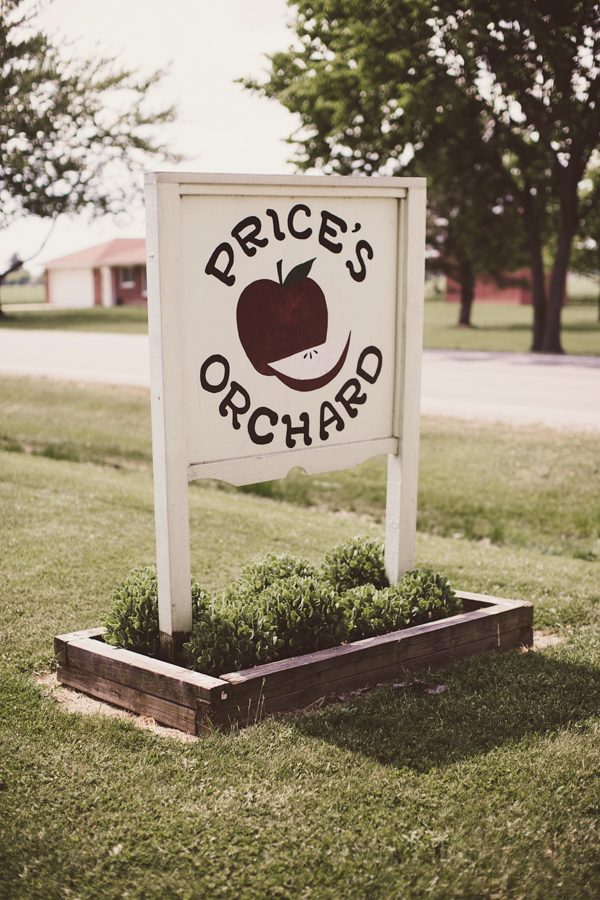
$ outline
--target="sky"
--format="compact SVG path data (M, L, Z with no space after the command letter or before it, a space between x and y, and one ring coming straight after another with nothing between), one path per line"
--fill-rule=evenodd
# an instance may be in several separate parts
M157 103L174 104L178 107L178 120L160 135L172 149L187 157L175 166L158 162L155 168L185 171L263 174L286 174L295 171L288 161L294 151L284 140L296 129L296 119L276 102L257 97L233 82L239 77L261 77L268 65L264 55L289 46L293 33L285 26L291 16L285 0L167 0L66 0L44 1L40 21L73 55L114 54L122 64L145 73L158 69L169 69L155 94ZM106 217L90 222L89 215L59 219L41 255L27 267L36 272L45 261L115 237L138 237L144 234L144 215L142 205L123 218ZM16 251L24 259L37 249L48 232L48 222L29 217L0 232L0 264Z

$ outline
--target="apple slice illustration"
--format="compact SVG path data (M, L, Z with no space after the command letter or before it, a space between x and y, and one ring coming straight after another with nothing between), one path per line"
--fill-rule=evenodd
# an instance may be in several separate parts
M322 387L328 383L339 373L345 362L350 342L350 334L337 340L333 339L310 349L299 352L281 360L273 361L269 367L275 376L287 386L296 390L303 391L313 390Z
M259 373L276 377L287 386L297 391L311 391L325 386L338 374L345 362L350 340L350 334L342 341L327 342L328 312L325 297L319 285L308 276L315 259L312 259L293 268L284 280L281 259L277 264L279 281L260 279L248 285L239 297L237 308L237 324L240 340L249 360Z

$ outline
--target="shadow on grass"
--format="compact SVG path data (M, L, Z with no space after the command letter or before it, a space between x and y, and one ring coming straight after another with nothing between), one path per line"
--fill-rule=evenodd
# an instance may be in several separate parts
M585 720L597 714L600 694L600 670L591 665L564 661L551 654L513 652L505 655L492 654L460 663L444 672L422 676L431 684L445 684L444 693L428 694L421 689L385 687L342 705L331 706L320 712L298 718L295 726L303 733L371 758L384 765L424 772L485 754L493 749L530 738L553 733L567 726L585 728Z

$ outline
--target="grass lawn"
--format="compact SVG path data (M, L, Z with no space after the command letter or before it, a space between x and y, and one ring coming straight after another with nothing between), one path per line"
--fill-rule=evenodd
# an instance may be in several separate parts
M448 687L440 696L387 686L317 712L267 721L242 731L185 745L135 728L127 722L65 713L33 680L51 666L53 634L99 623L111 588L131 567L154 558L147 392L19 379L1 379L0 524L0 898L20 897L440 897L593 898L599 874L600 638L598 568L598 470L591 437L539 430L472 427L469 431L439 419L424 423L418 561L447 573L457 586L534 600L537 624L560 632L565 642L542 651L482 657L424 677ZM382 534L382 468L378 461L358 472L323 476L283 497L196 486L190 492L193 572L210 589L226 583L244 563L269 550L296 552L318 562L327 547L353 533ZM500 521L503 534L489 532Z
M0 319L0 328L37 329L114 332L119 333L147 333L147 311L145 307L124 306L107 308L97 307L85 309L43 309L21 310L13 313L7 305L5 317Z
M465 350L526 352L530 350L533 309L529 307L475 302L472 313L472 322L475 328L457 328L458 314L458 304L439 301L430 301L425 304L424 346L428 348ZM562 313L562 344L566 353L576 355L600 355L600 326L596 304L566 306Z
M2 284L0 287L0 301L2 305L21 304L37 304L44 303L45 299L45 289L43 284Z

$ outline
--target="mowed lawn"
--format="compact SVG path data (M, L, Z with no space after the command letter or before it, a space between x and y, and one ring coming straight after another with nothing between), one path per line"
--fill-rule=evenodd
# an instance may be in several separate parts
M472 310L472 328L457 327L459 310L458 304L439 301L430 301L425 304L424 346L433 349L454 349L459 350L528 352L531 348L533 312L532 307L490 303L475 303ZM597 305L587 304L567 306L562 310L562 343L564 352L573 355L600 355L600 325Z
M470 329L457 328L458 305L430 299L425 305L424 347L433 349L527 352L531 344L532 308L500 304L475 303L472 316L474 327ZM117 332L122 333L147 333L147 314L145 308L127 307L50 310L38 309L13 311L7 304L5 318L0 320L0 328L14 328ZM566 353L577 355L600 355L600 324L595 304L569 305L563 311L563 347Z
M154 559L153 512L147 391L4 378L0 380L0 547L0 897L18 897L470 897L576 898L597 896L600 850L597 826L600 803L600 578L599 468L596 436L531 429L468 426L428 419L423 426L418 560L448 574L457 587L534 600L537 627L561 637L561 642L542 650L487 656L419 676L429 683L446 685L445 693L428 694L415 687L382 687L318 711L266 721L237 732L186 744L137 729L128 722L64 712L35 680L51 668L53 634L100 623L113 585L132 567ZM328 547L353 534L383 534L384 466L377 460L357 470L239 492L213 483L190 488L193 573L214 590L236 575L243 564L269 550L293 552L318 562Z

